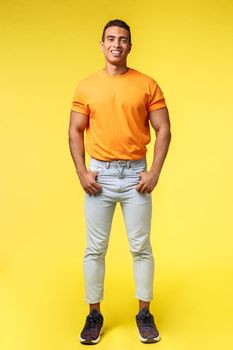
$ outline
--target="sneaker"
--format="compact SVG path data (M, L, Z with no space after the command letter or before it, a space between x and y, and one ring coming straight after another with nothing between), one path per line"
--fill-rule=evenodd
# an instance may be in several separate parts
M151 315L149 311L145 306L136 316L136 321L139 333L139 338L141 342L148 343L158 342L160 340L160 336L155 324L153 315L152 314Z
M103 330L103 317L101 313L100 313L95 309L93 309L89 314L86 319L85 325L80 335L80 342L84 344L97 344L100 340L100 335L102 334Z

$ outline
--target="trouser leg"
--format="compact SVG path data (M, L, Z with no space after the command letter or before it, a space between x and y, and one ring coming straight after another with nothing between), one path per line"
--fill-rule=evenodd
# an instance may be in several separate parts
M154 267L154 261L152 249L150 242L151 216L152 206L152 201L151 194L142 194L135 190L137 189L131 189L131 195L121 202L121 205L125 223L131 252L133 257L134 265L134 275L136 287L136 297L141 300L145 301L149 301L153 299L153 289Z
M83 262L85 286L86 298L86 303L93 304L100 302L103 298L105 268L105 257L107 250L113 215L116 203L104 197L104 194L101 193L95 196L91 196L85 193L85 211L87 234L87 244Z

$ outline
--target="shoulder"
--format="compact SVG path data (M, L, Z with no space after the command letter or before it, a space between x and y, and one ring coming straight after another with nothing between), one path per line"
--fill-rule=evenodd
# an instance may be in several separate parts
M139 81L143 82L148 85L157 85L157 81L155 79L148 75L135 69L130 68L131 74L134 78L139 80Z
M134 83L141 86L145 91L150 93L151 94L158 88L158 84L156 80L150 76L146 74L141 72L134 69L130 69L131 71L131 76L133 81L134 79Z
M86 89L90 86L94 84L96 82L97 82L101 73L101 71L97 71L97 72L92 73L87 76L78 82L80 83L77 84L77 88L80 89Z

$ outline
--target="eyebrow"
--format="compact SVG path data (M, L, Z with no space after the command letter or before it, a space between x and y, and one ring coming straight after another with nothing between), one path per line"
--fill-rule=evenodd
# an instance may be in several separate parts
M119 39L125 39L129 40L130 39L126 36L120 36ZM116 38L117 36L112 35L108 35L107 38Z

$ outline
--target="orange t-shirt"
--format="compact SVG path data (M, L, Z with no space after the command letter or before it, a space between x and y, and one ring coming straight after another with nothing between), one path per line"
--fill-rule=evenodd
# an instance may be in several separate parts
M146 146L150 141L150 133L148 112L161 108L166 107L165 99L161 90L157 83L150 77L133 69L129 68L127 72L120 75L110 76L103 70L97 72L89 76L78 84L74 96L71 109L76 112L86 115L89 119L89 124L86 130L86 149L90 156L100 160L110 160L119 159L134 160L142 158L146 153Z

